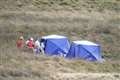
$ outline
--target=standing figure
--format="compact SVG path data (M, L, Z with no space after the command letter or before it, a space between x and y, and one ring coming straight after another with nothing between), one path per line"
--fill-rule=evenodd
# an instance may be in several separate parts
M21 49L24 47L24 40L23 36L20 36L19 40L17 42L17 47Z
M34 46L34 50L36 54L40 54L40 50L41 52L40 48L40 44L39 40L36 40Z
M27 47L28 45L29 50L33 52L34 48L34 41L32 40L35 40L31 37L30 39L26 41Z

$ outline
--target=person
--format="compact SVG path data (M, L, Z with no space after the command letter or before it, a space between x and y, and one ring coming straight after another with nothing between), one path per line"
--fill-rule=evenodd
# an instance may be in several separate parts
M36 40L34 46L34 50L36 54L39 54L41 52L40 48L40 44L39 40Z
M32 50L33 53L34 47L34 41L32 40L35 40L31 37L30 39L26 41L27 47L28 45L29 50Z
M19 40L17 42L17 47L21 49L24 47L24 40L23 36L20 36Z

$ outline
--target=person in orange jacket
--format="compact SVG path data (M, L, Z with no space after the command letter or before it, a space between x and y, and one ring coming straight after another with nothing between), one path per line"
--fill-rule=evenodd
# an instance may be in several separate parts
M24 46L24 40L23 36L20 36L19 40L17 42L17 47L22 49Z

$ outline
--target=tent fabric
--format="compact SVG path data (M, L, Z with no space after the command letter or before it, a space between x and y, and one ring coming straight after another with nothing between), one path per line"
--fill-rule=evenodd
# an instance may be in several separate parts
M67 38L65 36L57 35L49 35L47 36L43 36L42 39L56 39Z
M101 52L100 47L100 45L94 43L89 41L73 41L71 45L70 49L67 55L66 54L66 58L74 59L72 58L82 59L90 61L97 61L102 62Z
M44 49L45 54L48 55L63 55L68 53L70 46L68 38L64 36L56 35L50 35L42 37L41 41L40 41L42 46Z
M83 40L81 41L74 41L72 42L78 44L83 45L90 45L99 46L99 45L89 41Z

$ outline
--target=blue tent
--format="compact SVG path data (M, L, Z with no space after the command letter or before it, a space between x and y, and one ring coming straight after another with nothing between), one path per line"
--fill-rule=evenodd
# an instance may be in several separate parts
M43 48L46 55L63 55L67 53L68 53L70 46L68 38L64 36L56 35L49 35L47 36L43 36L40 42L42 47Z
M73 41L71 45L70 49L67 55L66 54L66 58L70 58L70 59L74 58L87 60L90 61L97 61L102 62L103 60L101 56L100 45L94 43L89 41Z

